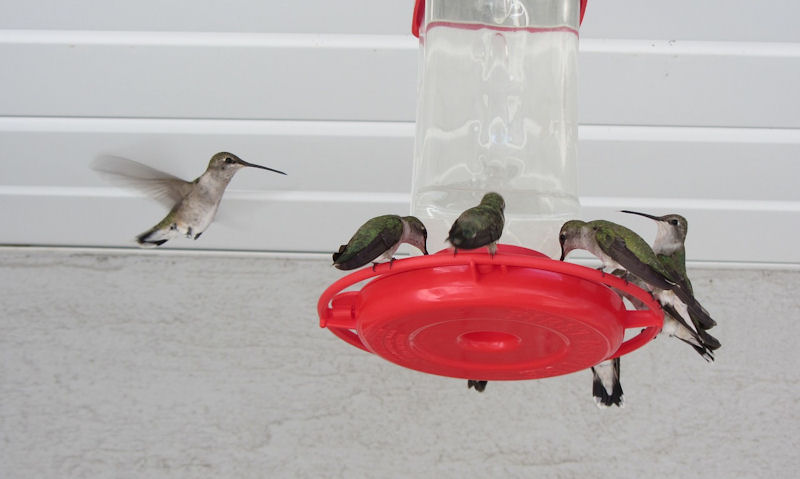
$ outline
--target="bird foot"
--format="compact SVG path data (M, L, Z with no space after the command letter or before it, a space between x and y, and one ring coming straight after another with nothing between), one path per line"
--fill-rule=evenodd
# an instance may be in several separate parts
M604 270L604 266L601 266L595 269L601 272L601 277L605 277L606 274Z
M396 257L392 257L389 262L389 268L391 271L394 262L396 261ZM372 264L372 271L375 272L377 265L381 264L382 263L374 262Z

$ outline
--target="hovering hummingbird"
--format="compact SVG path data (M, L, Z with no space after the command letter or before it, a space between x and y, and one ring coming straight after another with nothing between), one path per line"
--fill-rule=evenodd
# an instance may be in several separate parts
M468 390L469 388L473 388L478 392L483 392L485 389L488 383L488 381L484 380L468 380Z
M687 291L693 295L693 288L686 272L685 259L685 241L688 230L688 222L682 215L672 214L658 216L627 210L621 212L647 217L656 221L659 230L653 243L653 250L664 267L671 272L672 276L680 279ZM663 330L669 335L677 337L690 345L707 360L713 360L713 355L710 351L720 348L722 344L714 337L706 332L707 325L697 313L690 309L689 316L691 321L687 323L670 305L662 305L667 313Z
M460 249L476 249L487 245L491 255L495 254L497 249L496 242L501 237L504 225L504 214L505 202L499 194L491 192L484 195L479 205L468 209L459 216L451 227L447 240L453 245L456 252Z
M615 405L619 407L624 406L623 392L621 387L620 378L620 357L603 361L591 368L593 376L593 395L597 406L601 408Z
M571 220L562 225L559 237L562 251L561 260L573 249L585 249L600 259L603 265L601 271L619 269L625 270L623 277L626 281L631 274L645 282L660 304L672 306L682 318L689 318L690 313L695 314L703 329L707 329L716 324L706 311L693 296L689 288L681 278L664 266L650 247L638 234L625 227L608 221L600 220L585 222L578 220Z
M346 245L341 245L339 251L333 254L334 266L341 270L350 270L358 268L377 259L385 259L393 262L395 253L402 242L416 247L426 255L428 254L426 247L427 231L422 222L414 216L383 215L370 219L360 227ZM373 270L377 263L373 261Z
M171 209L164 219L150 229L136 237L136 241L142 246L150 247L159 246L177 236L182 235L196 240L213 221L226 187L236 172L243 167L253 167L267 170L286 175L282 171L246 162L232 153L221 152L212 156L205 172L193 181L189 182L131 160L113 156L98 157L93 163L92 168L113 181L137 188L151 195Z

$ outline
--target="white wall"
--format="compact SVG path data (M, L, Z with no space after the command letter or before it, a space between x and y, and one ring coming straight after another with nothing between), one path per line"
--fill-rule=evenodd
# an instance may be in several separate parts
M110 187L86 167L98 153L115 153L154 165L188 179L200 174L210 154L223 149L288 172L288 177L242 171L234 181L223 205L235 218L215 225L199 242L175 241L171 247L287 251L332 251L365 219L378 213L408 211L418 44L409 32L412 2L255 2L195 2L1 1L0 6L0 219L0 244L130 246L132 237L159 219L164 210L149 200ZM800 251L784 239L800 233L800 194L796 188L800 174L800 34L791 22L800 12L795 1L713 1L633 2L590 1L582 31L580 65L580 188L585 217L617 219L652 235L653 225L613 212L622 208L683 213L692 224L688 244L689 260L737 262L800 263ZM657 175L657 166L670 164L670 172ZM314 223L317 233L309 235L305 225Z

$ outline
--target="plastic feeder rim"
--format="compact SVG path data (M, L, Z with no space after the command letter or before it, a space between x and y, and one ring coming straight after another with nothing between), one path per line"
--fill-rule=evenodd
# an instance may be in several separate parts
M661 330L663 319L661 308L648 292L615 276L575 264L553 260L538 252L517 246L499 245L496 256L491 257L486 248L469 251L446 249L433 255L412 257L378 265L374 270L369 266L341 278L324 291L318 302L320 325L350 344L407 368L448 377L488 380L517 380L542 378L566 374L587 368L607 359L624 355L646 344ZM649 310L627 310L620 296L612 288L628 293L645 303ZM627 329L642 330L628 340L623 340ZM371 278L360 290L343 290Z

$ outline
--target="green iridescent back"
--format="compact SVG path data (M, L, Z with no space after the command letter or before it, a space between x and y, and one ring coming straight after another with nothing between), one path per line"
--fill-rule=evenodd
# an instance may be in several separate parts
M403 224L399 215L383 215L371 219L360 227L346 245L342 246L338 253L334 253L333 257L335 264L347 264L355 260L362 265L375 259L401 239L403 231Z
M668 278L672 276L666 268L662 265L657 256L649 245L643 238L633 231L621 225L609 221L601 220L596 220L588 223L596 232L595 236L598 244L603 251L609 254L612 243L620 237L624 242L626 248L634 254L642 262L649 265L659 273Z
M678 276L678 278L682 279L682 283L684 287L688 292L688 293L693 295L693 288L686 272L685 257L685 248L681 247L670 255L659 254L658 259L668 270L673 271L678 274L673 274L673 276Z

